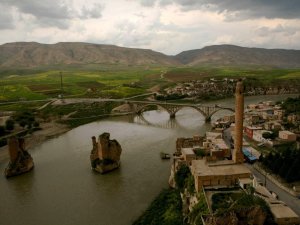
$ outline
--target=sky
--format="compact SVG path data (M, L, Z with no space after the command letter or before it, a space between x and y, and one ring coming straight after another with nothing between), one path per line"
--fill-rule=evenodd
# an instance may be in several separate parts
M86 42L100 44L111 44L126 47L151 49L169 55L174 55L186 50L202 48L209 45L230 44L248 47L278 48L291 49L300 49L300 0L0 0L0 44L11 42L24 41L28 42L32 41L49 44L60 42Z

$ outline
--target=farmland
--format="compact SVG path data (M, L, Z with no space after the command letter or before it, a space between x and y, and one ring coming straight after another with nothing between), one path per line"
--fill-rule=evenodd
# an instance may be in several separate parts
M160 75L161 68L144 69L140 68L132 68L124 70L115 70L99 71L95 70L87 71L73 70L57 71L59 70L39 71L35 73L22 75L16 74L2 74L0 84L0 101L19 100L20 98L28 100L44 99L58 96L58 95L63 93L65 97L100 97L115 98L126 97L146 93L148 88L162 82L158 79ZM63 86L61 89L61 78L60 72L62 73Z
M48 68L44 68L39 70L22 70L0 71L0 101L21 100L19 99L31 100L44 99L56 97L62 93L65 97L92 97L115 98L123 98L150 92L150 88L155 86L162 88L173 85L178 82L182 82L192 80L205 80L213 77L218 79L227 78L231 78L246 77L252 85L279 85L291 84L300 85L300 70L292 69L250 68L224 68L218 67L214 68L210 67L168 67L121 67L103 66L103 68L97 67L65 67L61 70ZM61 76L62 73L63 86L61 89Z

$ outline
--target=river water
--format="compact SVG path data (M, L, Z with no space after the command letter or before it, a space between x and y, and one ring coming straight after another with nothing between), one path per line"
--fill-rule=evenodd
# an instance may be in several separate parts
M211 126L205 123L202 115L194 109L184 108L177 113L175 121L170 121L167 113L159 110L145 112L142 117L124 116L105 119L78 127L58 137L47 141L37 147L30 149L35 165L35 169L29 173L9 179L0 176L0 225L7 225L96 225L129 225L141 214L160 191L168 186L167 182L169 174L171 161L162 161L159 156L160 151L172 153L175 149L175 142L177 137L190 137L195 134L203 135ZM99 135L104 132L109 132L112 139L118 140L122 147L121 164L120 169L104 175L92 172L90 168L89 153L92 148L91 137ZM268 96L260 97L246 97L245 104L254 103L262 100L278 100L287 96ZM234 106L234 99L227 99L210 103L225 106ZM1 159L0 164L0 171L4 171L9 159ZM214 116L212 120L231 112L221 111Z

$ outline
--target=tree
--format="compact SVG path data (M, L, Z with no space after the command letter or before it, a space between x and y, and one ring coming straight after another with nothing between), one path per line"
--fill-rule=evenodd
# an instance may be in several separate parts
M19 125L24 129L27 124L28 123L24 120L20 120L22 121L19 121Z
M40 126L39 122L35 121L34 120L33 127L39 127Z
M291 182L298 181L300 178L300 154L298 153L295 160L294 161L287 172L285 178L287 182Z
M14 126L15 122L14 120L8 119L5 124L6 130L10 131L14 130Z
M5 134L5 130L4 126L0 126L0 136L6 135Z
M190 172L189 167L185 165L182 165L178 170L175 175L175 181L177 186L180 191L184 191L182 190L184 189L186 184L186 180L189 176Z
M272 134L269 132L264 132L262 135L263 138L267 139L271 139Z

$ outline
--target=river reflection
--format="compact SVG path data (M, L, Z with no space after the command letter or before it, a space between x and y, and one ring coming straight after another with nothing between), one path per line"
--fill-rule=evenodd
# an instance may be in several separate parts
M177 112L175 120L171 121L167 112L161 111L151 111L143 113L143 119L136 117L126 116L110 118L84 125L70 131L56 138L49 140L37 147L30 150L35 163L35 171L10 179L0 178L0 224L9 225L49 225L58 224L69 225L95 224L106 225L129 225L143 212L162 188L166 188L168 179L171 161L162 161L159 156L160 151L171 153L175 151L175 142L178 137L187 137L197 134L203 135L206 130L210 128L210 124L205 123L203 116L196 110L185 108ZM91 137L97 136L103 132L111 132L111 138L119 141L123 150L121 157L121 168L111 173L103 175L92 172L90 168L89 153L92 148ZM231 106L235 105L233 98L215 103ZM219 111L212 119L228 113L227 111ZM7 161L0 164L0 170L4 171ZM257 102L258 98L252 98L246 103ZM277 95L274 99L278 99Z

